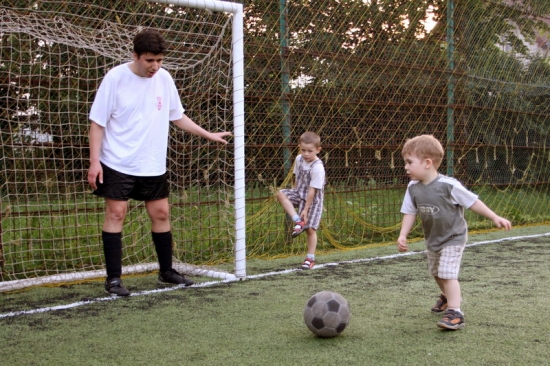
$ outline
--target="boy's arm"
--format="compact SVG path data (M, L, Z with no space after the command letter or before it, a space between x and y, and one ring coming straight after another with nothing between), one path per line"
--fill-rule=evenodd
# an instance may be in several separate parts
M399 236L397 242L399 252L406 252L408 249L407 241L407 237L414 225L416 219L416 215L412 214L404 214L401 228Z
M308 215L309 209L312 203L317 189L313 187L310 186L308 189L306 198L306 202L304 206L303 210L300 216L305 223L307 224L308 220Z
M511 225L510 221L504 218L499 216L486 206L482 201L478 199L474 203L469 209L476 213L489 219L494 222L495 225L499 228L503 228L506 230L511 230Z

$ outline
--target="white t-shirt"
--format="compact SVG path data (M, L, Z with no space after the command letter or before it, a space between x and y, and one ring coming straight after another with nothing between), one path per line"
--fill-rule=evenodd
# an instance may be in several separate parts
M141 77L130 71L129 62L115 67L106 74L98 90L90 112L90 120L105 128L100 154L100 161L114 170L130 175L139 176L156 176L164 174L166 170L167 149L169 129L169 121L178 120L184 115L184 109L174 82L170 74L164 69L160 68L152 78Z
M293 172L295 176L297 176L301 166L302 171L310 171L310 181L309 186L318 189L323 189L325 182L325 171L323 163L313 165L317 160L317 159L309 163L302 159L302 155L300 153L295 160L294 168ZM312 164L313 168L311 168Z

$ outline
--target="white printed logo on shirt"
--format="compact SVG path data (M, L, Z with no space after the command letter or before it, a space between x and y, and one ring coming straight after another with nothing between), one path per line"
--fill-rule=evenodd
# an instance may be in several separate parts
M440 211L439 207L431 205L419 205L418 207L418 211L422 214L433 215L439 212Z

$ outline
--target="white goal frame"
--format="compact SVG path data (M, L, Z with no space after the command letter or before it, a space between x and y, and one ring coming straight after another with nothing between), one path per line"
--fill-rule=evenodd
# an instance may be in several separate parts
M146 0L150 2L171 4L219 12L233 13L232 33L233 102L234 124L233 138L234 144L234 163L235 229L235 274L222 277L226 279L244 279L246 275L246 222L245 199L245 165L244 114L244 21L243 4L214 0Z
M179 263L174 263L174 268L188 274L218 278L231 281L242 280L246 279L246 222L245 199L245 150L244 127L244 47L243 4L228 2L217 0L143 0L149 2L171 4L178 6L207 10L215 12L232 13L232 61L233 83L233 118L234 128L233 132L234 152L234 199L235 219L234 270L233 274L216 270ZM28 279L0 282L0 292L20 289L28 287L56 283L75 282L92 279L104 276L104 270L96 270L92 271L67 273ZM123 267L122 273L125 275L158 270L158 263L149 263Z

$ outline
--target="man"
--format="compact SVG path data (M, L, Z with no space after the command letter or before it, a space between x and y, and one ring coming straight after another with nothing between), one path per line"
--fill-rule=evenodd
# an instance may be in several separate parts
M125 296L131 295L121 282L122 266L122 230L129 198L144 201L147 212L151 220L152 237L158 258L160 268L158 278L161 283L192 285L193 281L184 277L172 268L172 238L168 204L169 188L166 171L167 147L170 121L185 131L210 140L227 144L224 137L231 136L230 132L213 133L203 129L185 115L175 84L171 76L165 69L161 68L167 48L163 36L156 31L146 30L136 35L133 41L133 61L115 67L106 74L98 90L90 112L91 124L89 134L90 162L88 181L96 195L105 199L105 216L102 233L107 275L105 289L110 295Z

